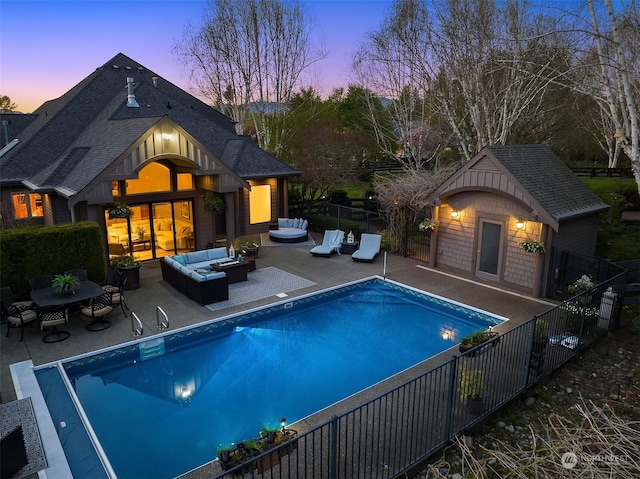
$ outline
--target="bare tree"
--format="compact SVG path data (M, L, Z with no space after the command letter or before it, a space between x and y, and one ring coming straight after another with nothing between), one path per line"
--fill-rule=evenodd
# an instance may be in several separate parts
M419 213L425 209L428 205L427 199L432 191L455 171L455 164L435 172L413 169L399 175L391 175L378 178L374 185L377 199L380 203L388 233L391 249L401 255L405 254L404 248L406 244L405 239L411 225L415 223Z
M305 13L297 1L267 0L209 0L202 27L196 29L188 24L182 40L175 49L191 72L191 77L199 92L225 113L237 122L237 133L243 133L249 117L253 124L258 143L261 147L279 155L281 151L286 125L283 119L287 112L287 104L300 83L302 74L309 66L323 57L322 52L312 56L309 37L310 25L305 18Z
M640 133L638 119L638 101L640 97L640 85L638 81L640 70L640 64L637 51L640 44L640 13L635 2L627 5L625 10L616 13L612 0L604 0L606 12L601 16L593 0L587 0L590 17L591 29L589 33L592 37L594 50L597 64L588 69L590 79L595 87L589 88L588 92L597 101L608 120L614 127L614 135L618 145L630 159L634 176L640 193ZM585 89L585 84L576 86L577 89Z
M415 125L416 102L406 104L398 100L407 87L418 92L414 97L421 99L420 120L433 127L435 117L440 117L451 133L463 157L469 159L484 146L491 144L506 144L515 124L528 121L542 106L542 99L553 78L554 71L549 65L566 60L566 52L558 38L538 34L549 28L550 19L534 13L525 0L510 0L505 3L488 0L461 1L455 0L397 0L381 30L373 34L354 59L354 68L365 85L380 95L388 95L395 100L397 125Z

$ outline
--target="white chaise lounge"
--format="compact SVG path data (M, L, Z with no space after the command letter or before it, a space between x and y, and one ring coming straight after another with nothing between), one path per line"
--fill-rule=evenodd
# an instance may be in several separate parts
M359 249L352 254L352 260L362 262L373 262L374 258L380 252L381 240L381 235L363 233L361 236Z
M345 234L343 230L325 230L324 237L321 245L316 246L310 250L310 253L315 256L329 257L334 252L340 254L340 250Z

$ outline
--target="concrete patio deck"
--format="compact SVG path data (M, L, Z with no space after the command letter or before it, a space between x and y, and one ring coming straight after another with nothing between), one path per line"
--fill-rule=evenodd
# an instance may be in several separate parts
M9 371L10 364L31 359L35 366L133 340L130 321L124 317L118 307L109 317L112 323L111 328L100 332L85 331L86 322L78 313L72 313L69 325L63 328L71 333L71 338L59 343L47 344L42 342L43 333L36 324L26 327L24 341L19 343L19 329L13 329L7 339L4 324L0 340L0 403L17 399ZM426 268L425 263L391 254L387 254L386 277L409 286L510 318L508 327L512 327L550 308L552 303L508 292ZM126 291L126 301L130 309L135 312L144 324L144 338L156 333L156 306L161 306L170 318L170 330L279 301L275 296L214 312L188 299L162 280L159 261L144 263L141 269L141 289ZM316 283L316 285L289 293L289 297L294 297L374 275L383 275L384 255L380 254L372 264L353 262L349 255L333 255L329 258L315 257L309 254L310 246L285 245L274 247L262 247L256 261L258 268L272 266ZM317 242L322 240L321 234L313 234Z
M427 268L424 263L388 254L386 260L386 277L400 283L509 318L508 323L498 326L500 330L509 329L552 307L552 303L505 291ZM0 385L1 403L17 399L8 365L31 359L35 366L112 346L132 340L131 324L118 307L109 317L113 325L105 331L90 332L85 329L87 322L76 313L71 314L69 325L63 328L71 333L70 338L60 343L48 344L42 342L43 333L36 327L26 327L24 341L19 343L19 330L12 330L8 339L3 329L0 340ZM156 333L156 306L161 306L169 317L171 330L283 300L275 296L214 312L188 299L163 281L158 260L144 264L141 268L141 289L126 292L126 303L143 321L145 339ZM375 275L383 276L385 263L384 254L379 255L372 264L354 262L349 255L333 255L328 258L315 257L309 254L310 246L282 245L284 246L261 247L256 263L258 268L272 266L316 283L315 285L287 293L290 298ZM436 356L422 367L432 367L449 359L452 353L448 351ZM188 475L189 479L211 478L211 465ZM347 407L360 398L354 397L342 406ZM316 242L321 241L321 235L314 235ZM313 424L301 424L303 429ZM375 395L381 391L370 391Z

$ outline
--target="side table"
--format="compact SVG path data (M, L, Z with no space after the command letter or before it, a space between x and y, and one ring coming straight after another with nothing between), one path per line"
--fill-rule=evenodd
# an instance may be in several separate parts
M350 255L354 253L359 247L359 241L356 241L353 243L342 242L341 248L340 250L341 254L348 254Z

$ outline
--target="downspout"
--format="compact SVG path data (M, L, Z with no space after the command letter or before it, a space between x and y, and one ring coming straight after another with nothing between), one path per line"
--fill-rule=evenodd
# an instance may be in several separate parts
M545 244L547 253L538 254L537 257L535 270L534 285L532 295L537 298L541 297L541 293L543 289L544 278L546 277L545 272L548 266L550 250L551 248L549 230L549 225L543 222L541 233L541 239Z

